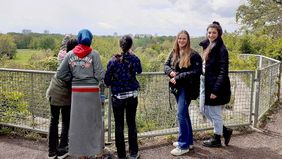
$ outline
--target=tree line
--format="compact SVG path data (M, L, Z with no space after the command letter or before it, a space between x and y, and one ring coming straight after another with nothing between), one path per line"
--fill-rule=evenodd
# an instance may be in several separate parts
M282 59L282 18L281 14L282 8L281 1L273 0L248 0L246 4L239 6L236 13L236 21L242 26L240 29L230 33L225 31L223 38L230 54L231 69L242 69L242 67L251 67L251 64L245 64L249 62L239 58L239 54L258 54L263 55L280 60ZM47 34L31 33L27 34L17 33L8 33L6 34L0 34L0 58L7 56L10 60L15 56L17 49L26 49L49 50L45 52L52 53L52 56L43 57L35 68L45 70L56 70L57 64L56 57L59 50L63 35L59 34ZM164 62L172 48L174 42L175 36L147 36L143 37L134 37L134 51L140 58L142 60L144 71L148 71L152 72L157 71L162 71ZM119 36L94 36L92 47L99 52L104 66L113 54L120 52L118 45ZM191 39L191 47L200 53L202 51L198 44L206 37L197 37ZM33 65L37 65L35 60Z

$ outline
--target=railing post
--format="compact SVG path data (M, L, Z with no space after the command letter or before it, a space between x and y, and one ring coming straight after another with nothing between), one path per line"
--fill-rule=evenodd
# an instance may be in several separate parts
M278 88L278 100L280 104L282 102L280 98L281 94L281 80L282 82L281 77L281 73L282 65L280 61L280 63L279 66L280 64L279 71L278 79L279 77Z
M261 76L261 72L260 68L256 71L255 84L254 82L255 86L255 96L254 100L255 98L254 105L254 118L253 127L255 127L256 129L257 126L259 114L259 105L260 89L260 84Z
M270 79L269 80L269 107L273 106L272 105L272 101L273 102L271 98L272 94L272 88L273 74L272 72L273 68L269 68L269 72L270 70L269 75Z
M33 74L35 73L31 72L30 75L31 73L31 81L30 79L31 83L31 101L30 102L31 108L32 112L31 110L32 116L32 125L31 123L32 128L35 128L35 119L34 112L35 104L34 103L35 99L33 98L36 98L34 94L34 87L35 89L34 84L34 78Z
M253 71L251 74L251 80L250 78L251 82L251 94L250 109L250 117L249 120L251 125L252 123L252 116L253 118L252 114L253 116L254 105L255 95L254 97L255 93L254 94L255 86L255 73L257 72Z
M112 107L112 101L111 97L112 99L111 94L111 88L109 88L108 99L108 142L111 142L112 140L112 135L111 137L112 132L111 127L111 117L112 109L111 111Z

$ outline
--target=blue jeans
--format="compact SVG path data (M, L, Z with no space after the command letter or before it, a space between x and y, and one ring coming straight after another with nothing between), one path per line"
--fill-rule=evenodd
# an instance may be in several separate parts
M210 121L211 121L214 127L214 133L218 135L222 135L223 131L223 127L222 112L222 105L214 106L205 105L205 86L204 82L205 82L204 76L201 76L200 93L200 110L203 115Z
M207 119L211 121L214 127L214 133L218 135L222 135L223 133L223 128L222 111L222 106L213 106L205 105L204 108L204 113L207 118Z
M178 91L178 94L176 94L177 108L177 117L179 124L178 144L181 149L185 149L189 148L190 145L193 145L193 137L191 121L189 114L189 110L188 108L191 101L191 100L187 98L188 95L186 91L182 88L181 87Z

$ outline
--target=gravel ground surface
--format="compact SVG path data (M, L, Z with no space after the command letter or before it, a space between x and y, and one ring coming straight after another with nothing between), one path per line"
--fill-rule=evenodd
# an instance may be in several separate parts
M173 148L172 143L167 140L151 139L142 140L140 144L140 152L141 156L140 159L282 159L282 103L280 103L279 107L271 117L270 115L270 120L264 128L258 131L254 131L238 134L233 135L228 147L224 146L220 148L206 148L201 145L202 141L197 139L194 143L196 147L191 151L183 156L177 157L170 155L170 152ZM25 139L21 137L3 135L5 136L0 136L0 159L43 159L47 158L47 140L35 141ZM66 159L73 159L76 157L69 157Z

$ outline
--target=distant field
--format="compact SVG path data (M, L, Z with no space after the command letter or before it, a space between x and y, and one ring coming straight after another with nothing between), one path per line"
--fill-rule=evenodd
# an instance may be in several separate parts
M18 49L15 57L13 60L14 61L17 63L22 64L27 64L29 60L30 60L33 55L38 54L43 54L42 51L38 50L26 49Z

